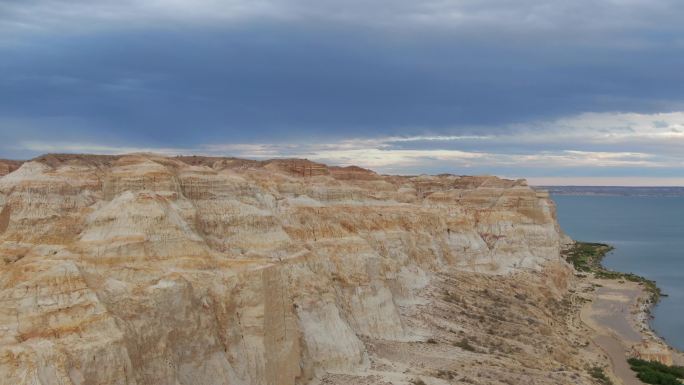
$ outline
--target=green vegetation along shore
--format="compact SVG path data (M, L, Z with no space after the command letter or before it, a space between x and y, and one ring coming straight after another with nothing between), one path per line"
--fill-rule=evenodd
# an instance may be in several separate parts
M657 362L643 360L634 358L630 358L628 362L632 370L636 372L639 379L643 382L648 384L665 385L683 385L680 379L684 379L684 367L680 366L670 366Z
M664 294L657 286L655 281L647 279L632 273L625 273L609 270L603 266L602 261L608 253L614 249L612 246L600 243L576 242L570 248L564 251L563 255L568 262L572 264L579 273L592 273L596 278L624 280L640 283L649 294L649 301L651 305L656 304ZM636 358L629 358L628 362L632 370L636 372L638 379L646 384L665 385L684 385L681 380L684 376L684 366L669 366L658 362L641 360ZM602 383L607 383L602 379L606 376L597 367L591 374Z
M643 284L644 288L650 295L649 299L651 304L656 304L660 299L660 297L665 296L656 284L656 282L632 273L628 273L618 272L607 269L602 265L602 261L605 256L614 249L611 245L599 243L581 242L577 241L568 249L564 253L565 259L572 264L578 272L582 272L593 273L595 277L609 279L622 279Z

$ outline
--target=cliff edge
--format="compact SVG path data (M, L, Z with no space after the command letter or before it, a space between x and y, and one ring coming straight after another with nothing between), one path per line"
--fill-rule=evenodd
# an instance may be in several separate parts
M332 167L301 159L260 161L204 157L165 157L149 154L111 156L51 154L12 167L0 179L0 384L151 384L197 385L232 384L406 384L420 380L432 384L465 383L592 383L584 368L589 361L602 362L597 352L579 353L583 346L581 324L567 311L573 271L560 258L563 236L556 221L554 205L546 193L533 190L524 182L487 177L452 176L385 176L357 167Z

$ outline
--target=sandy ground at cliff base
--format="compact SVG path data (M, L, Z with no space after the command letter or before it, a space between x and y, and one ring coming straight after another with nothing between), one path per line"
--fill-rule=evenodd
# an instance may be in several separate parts
M611 362L613 374L620 382L626 385L637 385L642 384L636 377L626 361L637 350L641 347L647 345L660 356L665 357L671 357L674 364L681 365L684 361L684 355L669 346L651 330L648 321L650 317L648 310L650 306L647 302L648 294L640 283L618 280L612 280L592 278L587 277L583 282L586 292L591 293L586 304L581 311L581 318L593 331L591 341L607 354Z

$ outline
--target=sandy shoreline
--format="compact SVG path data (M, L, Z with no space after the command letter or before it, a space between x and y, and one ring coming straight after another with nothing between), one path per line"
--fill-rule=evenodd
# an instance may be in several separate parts
M650 327L649 321L650 317L649 310L651 306L648 300L649 295L640 283L628 281L611 279L598 279L589 275L581 280L580 285L587 301L581 311L581 320L595 332L591 337L592 341L606 353L611 360L614 380L626 385L637 385L642 384L630 369L625 359L632 356L639 356L648 360L655 360L670 364L684 365L684 354L667 345Z

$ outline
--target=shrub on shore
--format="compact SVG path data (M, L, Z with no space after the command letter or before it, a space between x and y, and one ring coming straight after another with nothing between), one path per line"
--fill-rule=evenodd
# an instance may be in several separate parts
M603 385L613 385L613 383L610 379L605 373L603 368L599 367L593 367L589 369L589 374Z
M573 244L574 245L563 253L567 261L573 265L577 271L584 272L594 272L597 270L602 270L601 260L607 255L607 253L613 250L612 246L606 244L598 243L580 242L578 241Z
M630 358L628 361L632 370L637 372L637 377L643 382L648 384L665 385L683 385L682 381L678 380L684 378L684 367L680 366L668 366L658 362L652 361L647 361L634 358Z
M633 282L638 282L644 285L645 290L650 294L650 301L655 304L659 301L660 297L664 295L657 286L655 281L650 280L632 273L626 273L618 272L606 269L601 263L607 254L615 248L606 244L598 243L580 242L578 241L569 249L563 253L566 260L574 266L575 270L582 272L593 272L596 278L611 279L621 279Z

